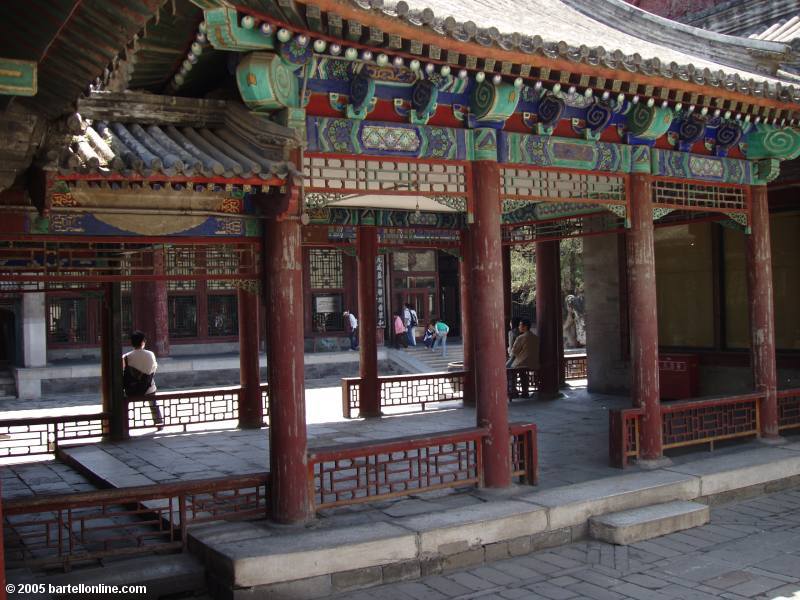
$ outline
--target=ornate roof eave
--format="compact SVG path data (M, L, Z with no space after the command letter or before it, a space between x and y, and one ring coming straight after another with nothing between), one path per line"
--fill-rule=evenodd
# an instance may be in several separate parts
M732 67L766 75L776 76L779 65L792 60L794 55L792 46L787 43L772 39L747 38L727 35L690 26L646 12L622 0L560 0L565 4L593 19L642 39L646 39L655 43Z
M411 15L402 1L390 10L379 0L372 0L369 9L360 4L341 3L336 0L297 0L307 8L315 7L314 24L304 31L313 36L320 36L358 47L386 48L389 53L409 56L440 63L461 64L469 69L535 78L590 87L643 94L712 106L732 107L741 104L741 112L755 116L778 118L793 118L794 101L800 101L800 89L754 74L761 82L751 78L746 80L737 73L729 74L696 68L692 65L664 65L657 59L645 59L638 55L626 56L618 51L608 53L604 48L572 47L564 43L545 43L537 36L525 38L515 34L507 36L498 34L484 45L476 41L460 41L457 23L437 19L432 12ZM321 13L326 13L329 23L333 14L338 22L357 23L359 32L362 28L381 41L361 43L361 34L355 42L337 38L321 30ZM303 28L239 5L240 12L252 14L274 24L299 31ZM218 4L217 0L204 4Z

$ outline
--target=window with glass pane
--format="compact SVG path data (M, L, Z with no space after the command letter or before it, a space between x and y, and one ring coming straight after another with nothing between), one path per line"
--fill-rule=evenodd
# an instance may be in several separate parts
M206 249L206 267L208 274L227 274L237 272L239 268L238 263L239 257L233 248L223 246ZM229 290L234 289L232 280L209 280L207 283L207 289L212 290Z
M713 284L711 226L708 222L659 228L655 230L655 260L657 287L657 301L659 345L667 346L712 347L714 342ZM634 311L638 308L631 305L630 310Z
M197 309L196 298L193 296L171 296L168 300L168 307L169 335L174 338L197 337Z
M49 299L47 312L48 324L48 342L61 344L76 343L87 343L88 339L87 324L87 301L83 298L62 298L57 297Z
M392 266L394 271L423 272L436 272L436 255L435 251L397 251L392 253Z
M208 304L208 336L233 336L238 335L237 295L210 295L207 300ZM254 323L253 326L258 328L258 324ZM243 315L243 318L247 319L248 315Z

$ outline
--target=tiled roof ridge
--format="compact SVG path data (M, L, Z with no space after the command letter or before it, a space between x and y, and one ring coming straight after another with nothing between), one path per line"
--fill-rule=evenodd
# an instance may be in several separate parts
M293 169L286 161L267 159L245 140L226 130L226 126L211 128L166 124L143 124L135 122L81 120L82 133L73 136L71 142L58 159L58 170L61 175L92 175L105 176L116 175L146 178L157 176L206 179L271 180L276 177L283 178Z
M680 64L674 61L666 62L655 56L647 58L638 53L626 55L621 49L608 50L602 46L572 45L563 40L553 41L546 40L540 35L530 35L519 32L501 32L496 26L480 27L472 20L460 21L451 15L437 14L434 9L438 0L424 0L426 7L412 9L407 1L389 2L382 0L350 0L353 5L362 10L379 12L388 17L399 19L417 27L427 27L438 34L450 37L459 42L469 42L488 47L494 46L505 50L522 52L526 54L541 54L548 58L564 58L574 62L661 77L726 89L753 96L775 98L784 101L800 102L800 88L780 80L773 74L760 73L740 67L721 68L725 66L703 57L698 57L699 66L692 63ZM785 56L791 50L787 46L768 43L764 47L742 37L739 42L729 41L720 34L715 34L723 42L743 49L749 48L754 52L769 53L774 50L777 56ZM560 4L578 12L571 3L590 4L581 0L549 0L553 5ZM664 48L674 52L687 53L671 48ZM610 0L592 0L594 4ZM618 33L637 37L617 29ZM588 18L597 19L592 13ZM777 71L777 61L773 71ZM648 39L643 42L654 43ZM710 66L720 67L713 70Z

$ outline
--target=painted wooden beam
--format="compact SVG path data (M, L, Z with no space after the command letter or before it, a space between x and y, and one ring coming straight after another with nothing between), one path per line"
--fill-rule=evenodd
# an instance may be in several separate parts
M33 61L29 61L0 58L0 94L6 95L27 96L35 96L37 92L37 64Z

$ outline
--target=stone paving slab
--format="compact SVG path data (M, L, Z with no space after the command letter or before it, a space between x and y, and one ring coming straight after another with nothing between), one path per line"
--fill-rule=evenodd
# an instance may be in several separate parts
M792 514L794 501L800 497L800 488L770 494L766 497L711 508L711 524L691 530L697 536L707 532L723 536L723 540L702 548L685 546L677 533L624 548L630 558L640 552L639 547L657 547L656 543L671 542L674 547L684 547L684 551L671 558L645 562L629 560L626 567L613 546L597 541L576 543L558 549L493 562L489 565L462 569L420 578L413 588L393 584L333 595L330 600L383 600L389 598L436 598L440 600L486 599L490 598L535 600L539 598L576 598L635 600L701 600L740 599L763 600L795 599L800 597L800 530L790 521L771 530L741 528L731 517L737 513L761 509L766 498L774 516L780 520ZM731 552L761 554L773 546L779 549L777 554L757 567L742 566L730 561ZM565 554L579 566L565 570L554 561L553 556ZM597 559L602 555L616 557L613 569ZM498 579L497 571L506 576Z

